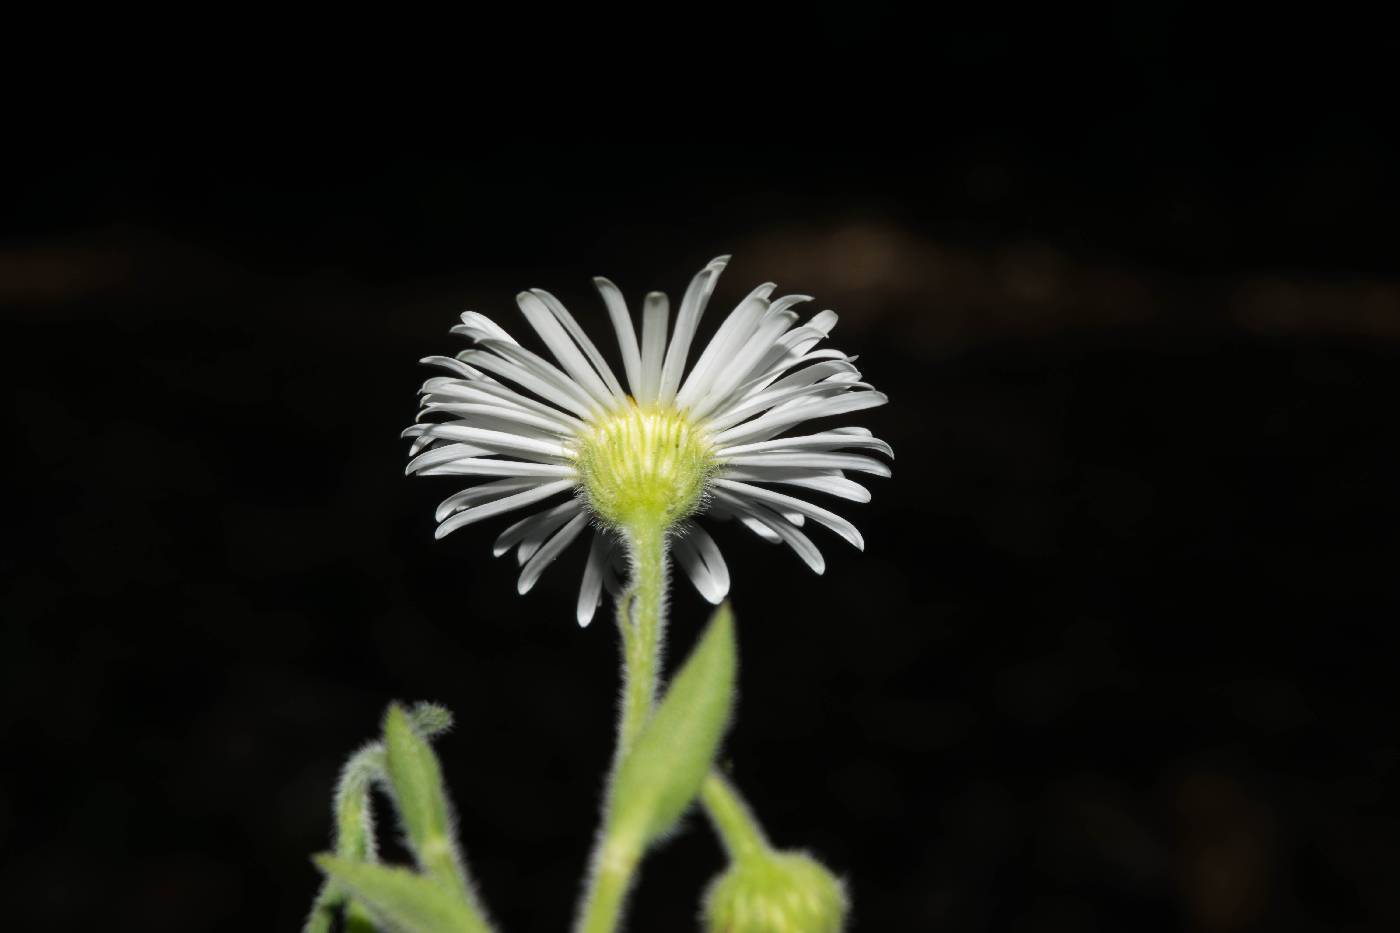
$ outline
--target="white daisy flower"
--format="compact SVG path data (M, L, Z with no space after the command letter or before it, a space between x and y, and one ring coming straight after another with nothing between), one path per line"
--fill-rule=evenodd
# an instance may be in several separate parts
M882 406L888 398L860 380L854 358L833 349L815 349L837 322L837 314L824 309L799 326L794 306L812 299L798 295L773 299L774 283L761 284L737 305L687 370L693 339L727 257L719 257L695 276L684 295L671 334L667 296L652 291L643 303L640 341L620 290L606 278L595 278L617 337L626 387L567 309L552 295L536 288L518 295L520 309L554 358L553 362L523 347L496 322L468 310L453 329L475 343L454 357L433 356L422 360L452 373L425 381L418 423L403 433L413 439L408 474L480 477L486 481L451 495L437 508L437 538L470 524L526 508L533 513L506 528L494 542L497 557L513 549L522 568L517 590L528 592L548 565L592 525L593 532L576 611L581 626L591 622L605 587L616 594L627 557L627 537L655 526L702 597L716 604L729 592L730 573L714 540L694 520L698 515L736 521L766 541L788 545L816 573L824 572L824 557L803 529L815 522L863 550L862 536L850 522L803 497L808 491L865 503L871 494L846 473L890 476L890 467L862 450L893 456L890 446L863 427L827 427L805 434L790 434L805 422Z

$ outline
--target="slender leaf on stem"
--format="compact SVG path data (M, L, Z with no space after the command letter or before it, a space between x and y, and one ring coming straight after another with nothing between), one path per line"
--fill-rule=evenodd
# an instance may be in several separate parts
M375 785L387 786L386 751L383 742L368 743L352 755L342 770L335 794L335 854L341 859L374 863L378 861L371 793ZM347 933L374 933L375 928L363 905L349 898L345 890L328 878L319 893L304 927L304 933L331 933L339 909L345 908L344 929ZM434 737L448 730L452 724L452 715L446 708L432 703L421 702L413 705L406 714L414 730L424 737Z
M469 909L479 915L483 913L468 879L465 867L454 837L450 807L443 784L440 766L432 749L401 706L394 704L389 708L385 722L386 768L394 801L418 864L423 871L454 891Z
M639 734L632 749L619 770L613 790L614 811L611 822L621 836L635 838L643 847L671 830L695 798L713 762L733 707L736 655L732 615L727 604L716 611L704 635L679 672L653 716Z
M349 892L356 902L364 905L377 924L387 929L407 933L486 933L490 928L455 891L430 876L419 874L408 869L346 860L329 855L314 857L315 864L336 884Z

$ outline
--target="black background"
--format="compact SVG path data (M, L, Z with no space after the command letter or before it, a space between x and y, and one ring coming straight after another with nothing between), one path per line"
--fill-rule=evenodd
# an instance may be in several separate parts
M0 256L13 479L7 484L3 670L7 756L0 809L8 903L36 929L296 929L319 881L306 856L326 847L334 775L393 699L437 699L457 712L458 728L439 744L470 860L491 910L507 930L563 929L572 911L611 746L617 639L606 619L583 631L571 620L582 551L567 554L524 599L482 527L433 543L431 510L453 484L403 478L399 430L413 419L420 357L460 348L446 330L470 306L522 332L511 296L529 285L554 290L594 332L607 328L588 276L610 275L634 301L654 287L676 296L705 259L733 252L709 319L766 278L843 314L833 339L893 401L860 420L891 441L899 459L869 506L840 506L866 534L865 555L825 537L826 576L728 526L716 534L733 570L742 664L739 715L724 757L778 844L809 849L850 880L856 930L1395 929L1398 824L1393 701L1400 332L1395 121L1385 82L1397 49L1372 23L1223 24L1150 3L1048 32L1048 22L907 24L878 4L812 18L790 63L780 34L705 63L774 96L763 126L726 121L752 94L649 101L638 114L569 85L585 66L551 60L548 107L499 89L530 69L506 59L489 91L466 80L391 131L357 113L335 134L305 131L331 105L312 92L278 119L229 122L194 93L162 123L21 149L6 186ZM686 929L721 855L698 816L646 864L631 916L636 930ZM688 650L707 609L683 584L674 597L672 656ZM598 137L551 125L578 97ZM488 97L511 118L488 129L472 108ZM630 92L645 97L644 54Z

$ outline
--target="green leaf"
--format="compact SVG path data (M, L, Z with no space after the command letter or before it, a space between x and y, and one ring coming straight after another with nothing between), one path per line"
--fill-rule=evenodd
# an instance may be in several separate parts
M387 786L387 749L383 742L371 742L359 749L349 760L342 771L335 795L336 855L345 861L378 862L374 822L370 799L374 785ZM372 919L359 901L348 898L346 891L329 878L320 891L304 928L304 933L329 933L339 910L345 908L344 929L349 933L375 933ZM453 715L446 708L432 703L421 702L413 705L404 715L413 732L425 739L439 735L451 728ZM447 858L442 866L448 875L456 874L453 859ZM463 898L469 908L480 911L467 888ZM445 855L452 856L456 849L449 848ZM429 750L428 756L436 766ZM464 872L462 886L466 885Z
M638 736L632 750L620 768L613 789L613 824L619 835L644 846L671 830L696 796L712 764L732 710L735 683L736 651L731 610L726 603L716 611L704 635L673 681L659 707Z
M347 891L358 903L363 905L378 924L388 929L402 933L485 933L490 929L456 893L430 877L402 868L346 860L329 855L320 855L312 859L328 878Z
M483 913L471 885L453 833L451 810L443 784L440 766L430 746L401 706L390 705L385 722L386 768L394 801L418 864L423 871L457 892L464 904L477 914Z

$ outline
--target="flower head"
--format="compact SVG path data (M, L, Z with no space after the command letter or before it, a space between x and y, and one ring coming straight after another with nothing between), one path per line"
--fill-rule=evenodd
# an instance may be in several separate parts
M842 883L816 860L800 852L778 852L768 851L735 861L709 885L704 895L702 916L706 929L715 933L750 931L754 933L838 933L843 927L848 908L848 900Z
M801 325L793 308L807 296L771 297L776 285L760 285L736 306L687 370L696 330L728 256L710 262L689 284L671 329L667 297L652 291L643 303L640 340L620 291L606 278L595 279L616 334L627 388L568 310L549 293L536 289L518 295L519 307L554 359L527 350L491 319L469 310L453 330L475 344L455 356L424 359L452 373L425 381L419 422L403 433L414 439L407 473L479 477L487 480L446 498L437 509L438 538L472 523L529 507L536 511L505 529L495 541L496 556L515 548L522 568L517 590L527 593L544 569L593 522L595 526L578 602L579 624L590 622L605 586L617 591L625 535L647 525L668 530L675 557L702 596L717 604L729 589L729 572L713 539L693 520L699 515L737 521L767 541L786 544L817 573L824 571L823 557L803 529L810 519L862 549L863 540L854 526L828 509L773 487L789 487L864 503L871 497L847 472L889 476L887 465L862 450L893 456L889 446L862 427L834 427L796 436L790 433L802 423L879 406L887 399L862 381L851 356L817 347L838 320L834 312L823 310Z

